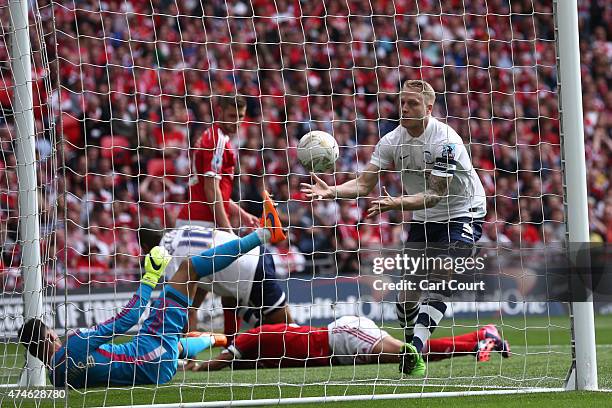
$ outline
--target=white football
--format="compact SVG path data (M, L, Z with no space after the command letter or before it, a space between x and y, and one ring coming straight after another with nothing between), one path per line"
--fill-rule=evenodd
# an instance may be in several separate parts
M339 148L337 143L333 136L326 132L322 131L311 131L303 136L299 142L297 150L298 159L303 166L309 171L317 173L327 172L333 169L335 163L339 156Z

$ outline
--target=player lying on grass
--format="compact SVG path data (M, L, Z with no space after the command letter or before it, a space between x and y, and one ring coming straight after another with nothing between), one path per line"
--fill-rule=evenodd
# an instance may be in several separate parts
M406 343L396 339L380 328L371 320L365 317L345 316L334 321L326 327L316 327L281 324L263 325L238 335L233 343L215 358L195 366L194 371L215 371L231 365L235 368L253 368L257 366L271 368L286 367L321 366L387 363L399 363L403 356ZM436 361L456 356L475 355L478 361L488 361L492 351L500 352L505 358L510 356L509 344L501 338L495 325L489 324L476 331L452 337L429 339L424 348L424 357L430 361Z
M20 341L30 353L40 359L48 368L50 382L57 387L63 387L66 383L76 388L99 386L149 384L162 384L170 381L176 372L178 357L188 357L206 347L206 337L180 338L187 319L187 309L191 305L196 289L196 282L203 277L225 268L241 256L264 243L275 243L286 239L273 203L267 196L261 221L262 227L244 237L207 250L183 262L179 269L165 285L161 295L151 304L151 313L136 336L129 342L122 344L112 344L114 336L124 334L139 321L140 317L147 307L151 293L172 258L163 247L154 247L145 259L145 273L135 294L123 309L114 317L102 324L86 329L78 329L71 333L63 345L56 332L37 319L32 319L26 322L19 331ZM209 344L214 339L208 337Z

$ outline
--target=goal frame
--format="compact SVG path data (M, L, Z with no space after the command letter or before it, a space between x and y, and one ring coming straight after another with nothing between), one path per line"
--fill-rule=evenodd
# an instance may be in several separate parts
M40 246L40 233L36 187L35 136L33 110L31 63L32 54L29 33L27 0L9 0L11 20L11 65L15 86L13 103L16 128L16 150L19 191L20 240L24 255L21 268L23 280L24 321L31 318L42 318L42 280ZM562 171L564 179L564 200L568 243L587 243L589 239L587 200L586 170L582 105L577 0L553 0L557 54L560 131L562 150ZM593 302L591 297L587 302L572 302L571 307L572 337L572 362L564 390L598 390ZM262 400L234 401L230 404L237 406L326 402L341 401L502 394L516 394L560 391L564 388L528 388L513 390L442 392L403 394L354 395ZM19 384L9 384L2 387L41 387L46 385L45 368L39 360L28 355ZM181 406L185 407L224 406L227 402L166 404L157 406Z
M584 138L578 20L578 9L577 0L553 0L557 49L558 93L559 102L560 136L562 148L562 159L561 168L564 179L564 193L567 239L568 243L584 244L590 242L587 199L586 168ZM593 300L591 292L587 302L572 302L571 307L572 337L572 352L573 360L566 382L566 390L598 390Z
M19 239L22 249L21 273L23 282L24 322L33 318L43 319L43 304L42 271L40 245L40 232L35 143L34 111L32 89L32 53L30 41L28 17L29 13L28 0L9 0L9 11L11 19L10 42L10 63L15 85L13 103L16 136L15 145L16 163L18 180L19 230ZM46 385L46 370L42 362L26 352L26 365L22 371L18 385L22 387L42 387Z

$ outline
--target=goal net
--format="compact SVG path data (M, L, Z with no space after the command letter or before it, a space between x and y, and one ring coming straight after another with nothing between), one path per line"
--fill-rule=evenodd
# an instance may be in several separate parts
M332 133L341 151L332 174L320 176L331 185L350 181L367 166L379 140L401 123L400 92L402 81L421 78L432 85L436 93L432 116L459 133L485 190L487 211L480 242L495 253L501 248L542 251L567 239L557 84L557 55L552 1L348 1L253 0L167 1L88 0L72 2L41 0L32 3L29 18L32 59L36 158L44 321L62 337L70 330L99 324L116 314L131 297L142 274L138 232L150 228L165 233L176 229L180 211L192 200L189 184L200 175L192 153L203 133L220 120L217 98L231 94L246 97L246 116L231 141L235 163L232 197L245 211L259 217L264 187L273 195L290 239L270 248L277 275L269 277L284 291L295 324L325 329L334 320L347 315L369 318L401 343L405 339L396 314L396 291L379 289L392 278L374 272L377 260L400 253L413 221L410 212L391 211L374 218L364 217L373 198L402 195L401 171L383 171L373 192L357 199L310 200L299 186L314 181L297 160L297 140L311 129ZM573 360L570 303L540 297L522 301L522 292L542 271L523 262L507 263L502 266L515 286L487 301L452 300L431 339L456 337L449 346L427 356L425 377L405 376L383 355L342 364L333 354L324 368L307 358L287 368L265 368L264 346L250 370L231 366L219 371L180 371L166 384L67 388L66 406L196 403L261 399L260 404L291 398L375 397L384 394L425 396L431 393L499 392L560 390ZM15 384L24 365L25 348L17 346L17 330L23 322L21 265L24 243L17 232L24 216L18 213L17 197L22 191L14 155L13 76L9 63L15 54L9 45L11 17L7 6L0 6L3 35L0 44L0 135L1 297L0 321L2 384ZM210 293L199 309L197 331L223 332L224 310L220 297ZM512 350L492 349L488 361L476 361L484 326L495 325ZM479 332L472 350L460 349L457 337ZM248 232L244 217L230 219L237 235ZM222 349L214 348L198 354L197 361L214 359ZM587 118L587 134L593 135L599 126L596 115ZM137 327L112 341L119 343L136 339ZM605 154L600 142L593 154Z

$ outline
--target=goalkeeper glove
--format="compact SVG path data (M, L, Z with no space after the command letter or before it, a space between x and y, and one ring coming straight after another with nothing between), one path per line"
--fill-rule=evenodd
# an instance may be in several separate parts
M160 246L155 246L145 258L144 266L145 272L141 280L141 283L148 285L154 289L160 278L164 273L165 269L171 260L172 258L166 249Z

